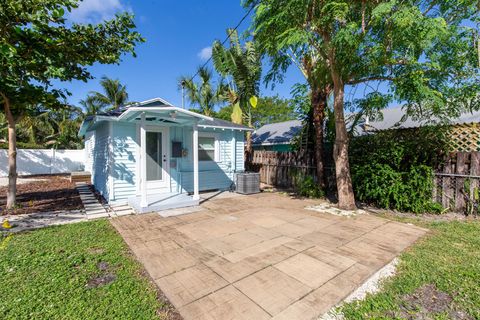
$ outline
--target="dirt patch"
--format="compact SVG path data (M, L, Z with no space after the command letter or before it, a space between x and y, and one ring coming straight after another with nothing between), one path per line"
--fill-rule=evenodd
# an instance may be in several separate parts
M106 285L110 283L111 283L117 279L116 275L112 273L107 273L93 278L88 281L86 287L90 289L95 288Z
M400 306L400 314L396 315L398 317L404 319L415 320L432 319L436 316L442 315L446 316L450 319L461 320L469 320L474 318L463 311L457 309L455 305L452 297L448 294L439 290L434 284L428 284L417 289L414 293L407 295L403 298L403 302Z
M88 249L89 253L90 253L98 255L102 254L106 251L102 248L97 247L93 247Z
M8 187L0 187L0 215L11 214L17 215L20 214L26 214L40 212L66 211L83 209L82 202L74 184L69 181L69 177L64 175L56 175L52 176L42 176L41 180L17 185L17 205L15 209L10 210L6 210L7 193Z
M109 263L102 261L97 264L97 268L101 271L107 271L110 267Z

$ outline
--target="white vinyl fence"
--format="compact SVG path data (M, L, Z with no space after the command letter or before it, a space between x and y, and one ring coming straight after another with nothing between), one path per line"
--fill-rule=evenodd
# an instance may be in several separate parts
M66 150L44 149L17 149L17 171L19 175L55 174L62 173L69 173L75 171L82 171L85 167L85 150ZM0 149L0 177L4 176L8 176L8 150Z

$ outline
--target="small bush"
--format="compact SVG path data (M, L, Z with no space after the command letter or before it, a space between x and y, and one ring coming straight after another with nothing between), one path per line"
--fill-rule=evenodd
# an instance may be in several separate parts
M305 197L312 198L320 198L324 197L324 193L321 189L318 184L313 178L312 176L306 176L299 184L296 189L298 194Z
M313 177L309 175L306 175L298 171L292 174L292 179L295 191L299 196L311 198L321 198L325 196L324 192Z

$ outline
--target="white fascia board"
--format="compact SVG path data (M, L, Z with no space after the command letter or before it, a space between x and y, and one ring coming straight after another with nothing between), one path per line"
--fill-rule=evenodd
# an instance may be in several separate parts
M247 128L229 127L219 126L205 125L199 124L198 126L202 128L210 128L214 129L229 130L249 131L253 131L255 130L251 128Z
M287 145L292 143L290 142L268 142L266 143L260 143L252 144L252 146L263 146L280 145Z
M174 111L176 112L185 114L193 117L206 120L213 121L213 118L203 115L176 107L171 106L173 107L131 107L129 108L118 117L118 120L121 120L127 117L130 113L135 112L145 112L166 111Z

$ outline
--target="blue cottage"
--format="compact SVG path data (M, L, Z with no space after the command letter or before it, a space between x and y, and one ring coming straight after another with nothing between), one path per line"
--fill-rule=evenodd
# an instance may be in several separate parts
M119 110L87 117L81 125L80 135L85 137L86 161L86 170L91 172L93 185L110 204L123 204L127 203L139 212L148 212L199 204L199 192L209 190L228 190L233 186L235 174L244 171L244 143L245 131L252 130L247 127L182 109L171 105L163 99L157 98L133 104Z

